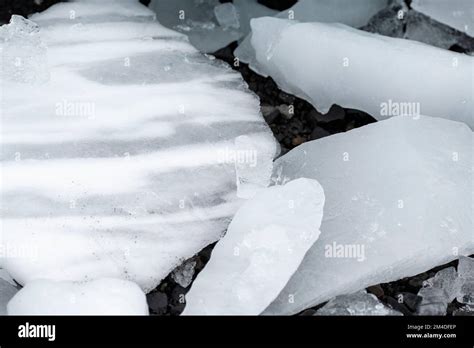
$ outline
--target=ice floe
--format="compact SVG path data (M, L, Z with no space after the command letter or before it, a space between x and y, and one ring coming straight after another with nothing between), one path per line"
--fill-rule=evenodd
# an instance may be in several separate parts
M317 239L320 233L319 228L323 214L324 200L324 191L316 180L299 178L282 186L274 186L260 191L243 205L235 215L226 234L218 243L214 249L210 260L203 271L198 275L186 297L185 315L258 315L273 301L295 271L309 248Z

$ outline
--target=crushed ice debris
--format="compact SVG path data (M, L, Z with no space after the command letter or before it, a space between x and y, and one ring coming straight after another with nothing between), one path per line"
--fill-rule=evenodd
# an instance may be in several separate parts
M8 302L7 309L9 315L148 315L148 307L145 295L137 285L128 281L116 279L103 278L92 281L79 283L63 281L36 280L29 283L24 287Z
M316 312L314 315L321 316L401 316L401 313L386 306L379 301L375 295L369 294L364 290L348 295L344 295L338 296L331 300Z
M464 124L443 119L423 116L416 120L410 117L396 117L344 133L303 144L277 160L274 166L274 177L278 184L301 177L313 178L319 181L324 188L326 200L320 238L315 242L285 288L263 314L286 314L295 313L323 302L335 296L354 292L372 285L388 282L415 275L474 252L474 241L472 237L472 222L473 132ZM339 246L345 251L341 257L332 250ZM293 298L293 302L288 301L289 296Z
M240 75L222 62L208 59L185 41L183 35L168 29L153 20L152 11L135 1L121 1L119 6L109 6L92 0L58 4L32 17L39 25L47 47L50 81L41 85L2 79L1 161L2 177L1 194L2 244L13 252L0 259L0 265L22 284L34 279L68 280L79 281L104 277L123 278L135 281L145 291L150 291L178 265L179 260L187 259L222 236L231 218L243 201L237 197L235 158L224 156L234 150L236 139L245 135L257 161L251 169L251 176L242 175L251 186L253 177L258 178L257 185L269 180L277 143L260 113L258 97L249 92ZM8 33L13 32L19 53L35 51L41 44L23 45L23 37L33 40L38 27L30 21L15 17L6 28ZM74 20L69 20L70 10L75 14ZM28 72L36 67L25 66Z
M196 261L192 259L190 259L185 262L176 268L171 274L172 279L178 284L184 288L187 288L191 283L192 282L195 271Z
M334 103L343 107L361 110L380 120L395 116L407 116L416 117L426 115L460 121L474 128L474 119L471 114L474 104L474 97L472 93L472 67L474 63L474 57L433 47L414 41L391 38L369 33L339 24L313 23L297 23L293 21L271 18L252 19L252 44L255 50L258 63L258 70L266 75L270 75L285 92L291 93L309 101L320 112L326 113ZM364 81L364 88L358 88L360 81Z
M317 181L301 178L279 186L273 186L260 191L243 205L235 215L226 234L218 243L214 249L210 260L202 272L198 275L186 297L185 315L201 315L206 314L219 315L258 315L274 300L299 265L306 252L319 236L319 228L323 214L324 200L324 191Z

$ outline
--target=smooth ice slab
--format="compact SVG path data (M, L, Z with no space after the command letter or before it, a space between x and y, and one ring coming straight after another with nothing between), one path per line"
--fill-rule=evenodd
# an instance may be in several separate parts
M388 282L415 275L474 252L473 217L472 211L473 193L473 132L464 124L447 120L422 116L418 119L407 117L397 117L340 134L303 144L277 160L275 164L274 175L277 184L301 177L313 178L319 181L324 188L326 199L320 237L306 255L302 263L280 295L264 313L269 314L285 314L296 313L342 294L349 294L376 284Z
M274 186L261 191L241 207L233 219L226 234L215 247L209 262L195 280L186 298L185 315L258 315L274 300L297 268L307 251L319 236L319 229L323 213L324 199L324 191L317 181L303 178L286 183L282 186Z
M129 281L114 279L98 279L90 282L80 283L43 280L36 280L29 283L16 294L7 305L8 315L148 315L148 307L145 295L137 285Z
M386 306L379 301L375 295L369 294L364 290L353 294L347 295L342 295L335 298L330 301L315 313L318 316L399 316L403 314Z
M2 225L2 247L12 251L0 258L0 264L21 284L37 278L78 281L104 277L123 278L135 281L146 291L153 289L171 270L209 244L219 239L242 201L237 195L237 139L243 135L252 146L248 155L253 165L250 171L239 171L239 177L251 186L255 177L258 187L269 183L276 144L259 111L259 101L247 88L240 76L224 63L204 56L188 43L183 35L165 28L155 21L141 16L142 11L121 13L119 17L100 12L71 20L57 15L67 15L68 6L78 12L91 1L85 1L51 7L47 12L33 16L40 26L39 37L46 47L48 79L40 83L11 78L1 80L2 90L0 151L2 176L0 214ZM14 44L24 52L35 52L35 43L19 34ZM4 64L14 64L16 56L10 54L9 46L2 44ZM1 29L16 32L17 21ZM132 7L150 11L136 2Z
M351 0L299 0L294 6L275 15L276 18L295 20L301 22L341 23L358 28L368 23L369 19L388 4L388 0L359 0L355 1ZM235 51L235 55L241 61L250 65L251 68L261 73L255 58L255 51L252 46L251 41L251 33L241 42ZM272 16L272 14L260 14L252 17L255 18L266 16ZM243 2L247 0L239 0Z
M474 57L437 48L413 41L386 37L369 33L338 24L312 23L295 23L291 21L271 18L252 19L252 45L256 51L259 67L263 73L272 77L283 90L309 101L322 113L326 113L333 104L364 111L380 120L394 116L405 115L413 116L428 115L464 122L474 129L473 111L474 106L472 85Z
M458 30L466 33L471 36L474 36L474 5L472 0L451 0L447 1L443 0L413 0L411 4L412 8L420 12L425 14L438 21L446 24Z

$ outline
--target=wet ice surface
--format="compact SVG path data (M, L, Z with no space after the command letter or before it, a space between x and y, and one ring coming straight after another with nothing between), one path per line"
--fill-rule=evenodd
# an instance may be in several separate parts
M2 35L13 35L16 40L2 42L5 68L2 72L1 170L2 174L1 198L2 242L13 252L0 260L0 265L21 283L40 278L81 281L103 277L123 278L135 281L146 291L151 290L176 266L222 236L230 219L242 202L237 196L237 180L244 181L251 185L256 177L259 185L269 180L272 159L276 152L275 141L259 112L259 100L247 90L240 76L223 63L201 55L181 34L167 29L152 20L154 13L135 1L121 1L119 6L104 6L95 1L86 0L66 4L62 3L32 17L39 26L16 17L10 25L2 27ZM250 154L244 154L256 163L248 179L245 172L236 172L236 138L243 135L254 145ZM17 52L25 55L26 66L14 62ZM44 71L48 72L48 79L42 80Z
M93 281L84 283L64 282L45 280L37 280L30 282L11 299L7 306L9 315L148 315L148 308L145 295L136 284L128 281L116 279L98 279Z
M383 304L374 295L368 294L365 290L349 295L342 295L335 298L330 301L317 311L315 315L322 316L345 316L349 315L354 316L399 316L403 315L399 312L387 307Z
M274 174L277 184L301 177L313 178L319 181L324 188L326 201L320 237L306 255L298 269L278 297L263 313L270 314L292 314L321 303L338 295L351 293L373 285L396 280L421 273L434 267L474 252L474 246L472 218L473 132L464 124L442 119L421 116L418 120L408 117L397 117L340 134L303 144L277 160L275 164Z
M474 121L472 111L474 100L472 92L472 70L474 58L469 56L433 47L413 41L391 38L369 33L338 24L312 23L296 23L292 21L270 18L252 19L252 45L256 51L259 71L271 76L284 91L294 94L310 102L317 110L326 113L333 104L364 111L379 120L394 116L407 116L428 115L464 122L473 129ZM363 88L359 87L363 80Z
M214 249L210 260L203 271L198 275L186 297L185 315L258 315L273 301L295 271L307 251L319 236L319 228L323 214L324 200L324 193L318 181L300 178L280 186L274 186L260 191L240 208L234 217L225 236L220 240Z

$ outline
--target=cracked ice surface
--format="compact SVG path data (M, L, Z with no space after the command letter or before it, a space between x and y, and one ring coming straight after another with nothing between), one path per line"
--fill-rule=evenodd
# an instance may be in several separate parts
M396 117L344 133L303 144L277 160L275 164L274 174L277 184L300 177L317 179L324 188L326 199L320 237L308 252L299 267L277 299L267 308L264 314L284 314L295 313L340 295L352 293L372 285L393 281L420 273L474 252L473 215L473 132L464 124L443 119L420 116L419 120L409 117Z
M59 4L33 17L41 29L39 34L47 50L45 60L28 38L24 37L24 27L36 27L26 20L2 27L2 31L17 32L15 54L11 56L8 45L2 44L4 63L14 69L2 72L1 168L2 172L1 203L2 243L12 252L0 259L0 265L21 283L40 278L78 281L103 277L125 278L135 281L146 291L155 287L171 270L209 244L219 239L241 202L236 196L237 182L265 184L271 174L268 165L276 151L275 141L259 112L259 101L246 87L240 76L223 63L203 56L185 40L183 35L165 28L153 19L154 13L135 1L121 1L122 6L104 6L97 1L86 0ZM28 62L41 61L39 72L47 70L49 79L40 83L27 83L15 69L23 70L23 65L11 63L23 42ZM247 171L236 173L236 158L252 158L251 178L245 178ZM235 139L244 135L253 146L251 153L237 154ZM259 165L266 169L258 175Z
M260 191L240 208L234 217L225 236L220 240L214 249L210 261L196 279L186 297L185 315L258 315L275 299L298 267L305 254L319 236L325 198L323 189L316 180L300 178L284 185L271 187Z
M339 24L313 23L296 23L292 21L270 18L252 19L252 44L256 52L260 71L271 76L284 91L294 94L312 103L315 108L324 113L334 104L363 111L380 120L393 116L406 115L412 116L427 115L461 121L474 128L474 119L473 115L474 101L472 84L473 80L474 57L445 50L413 41L387 37L369 33Z

